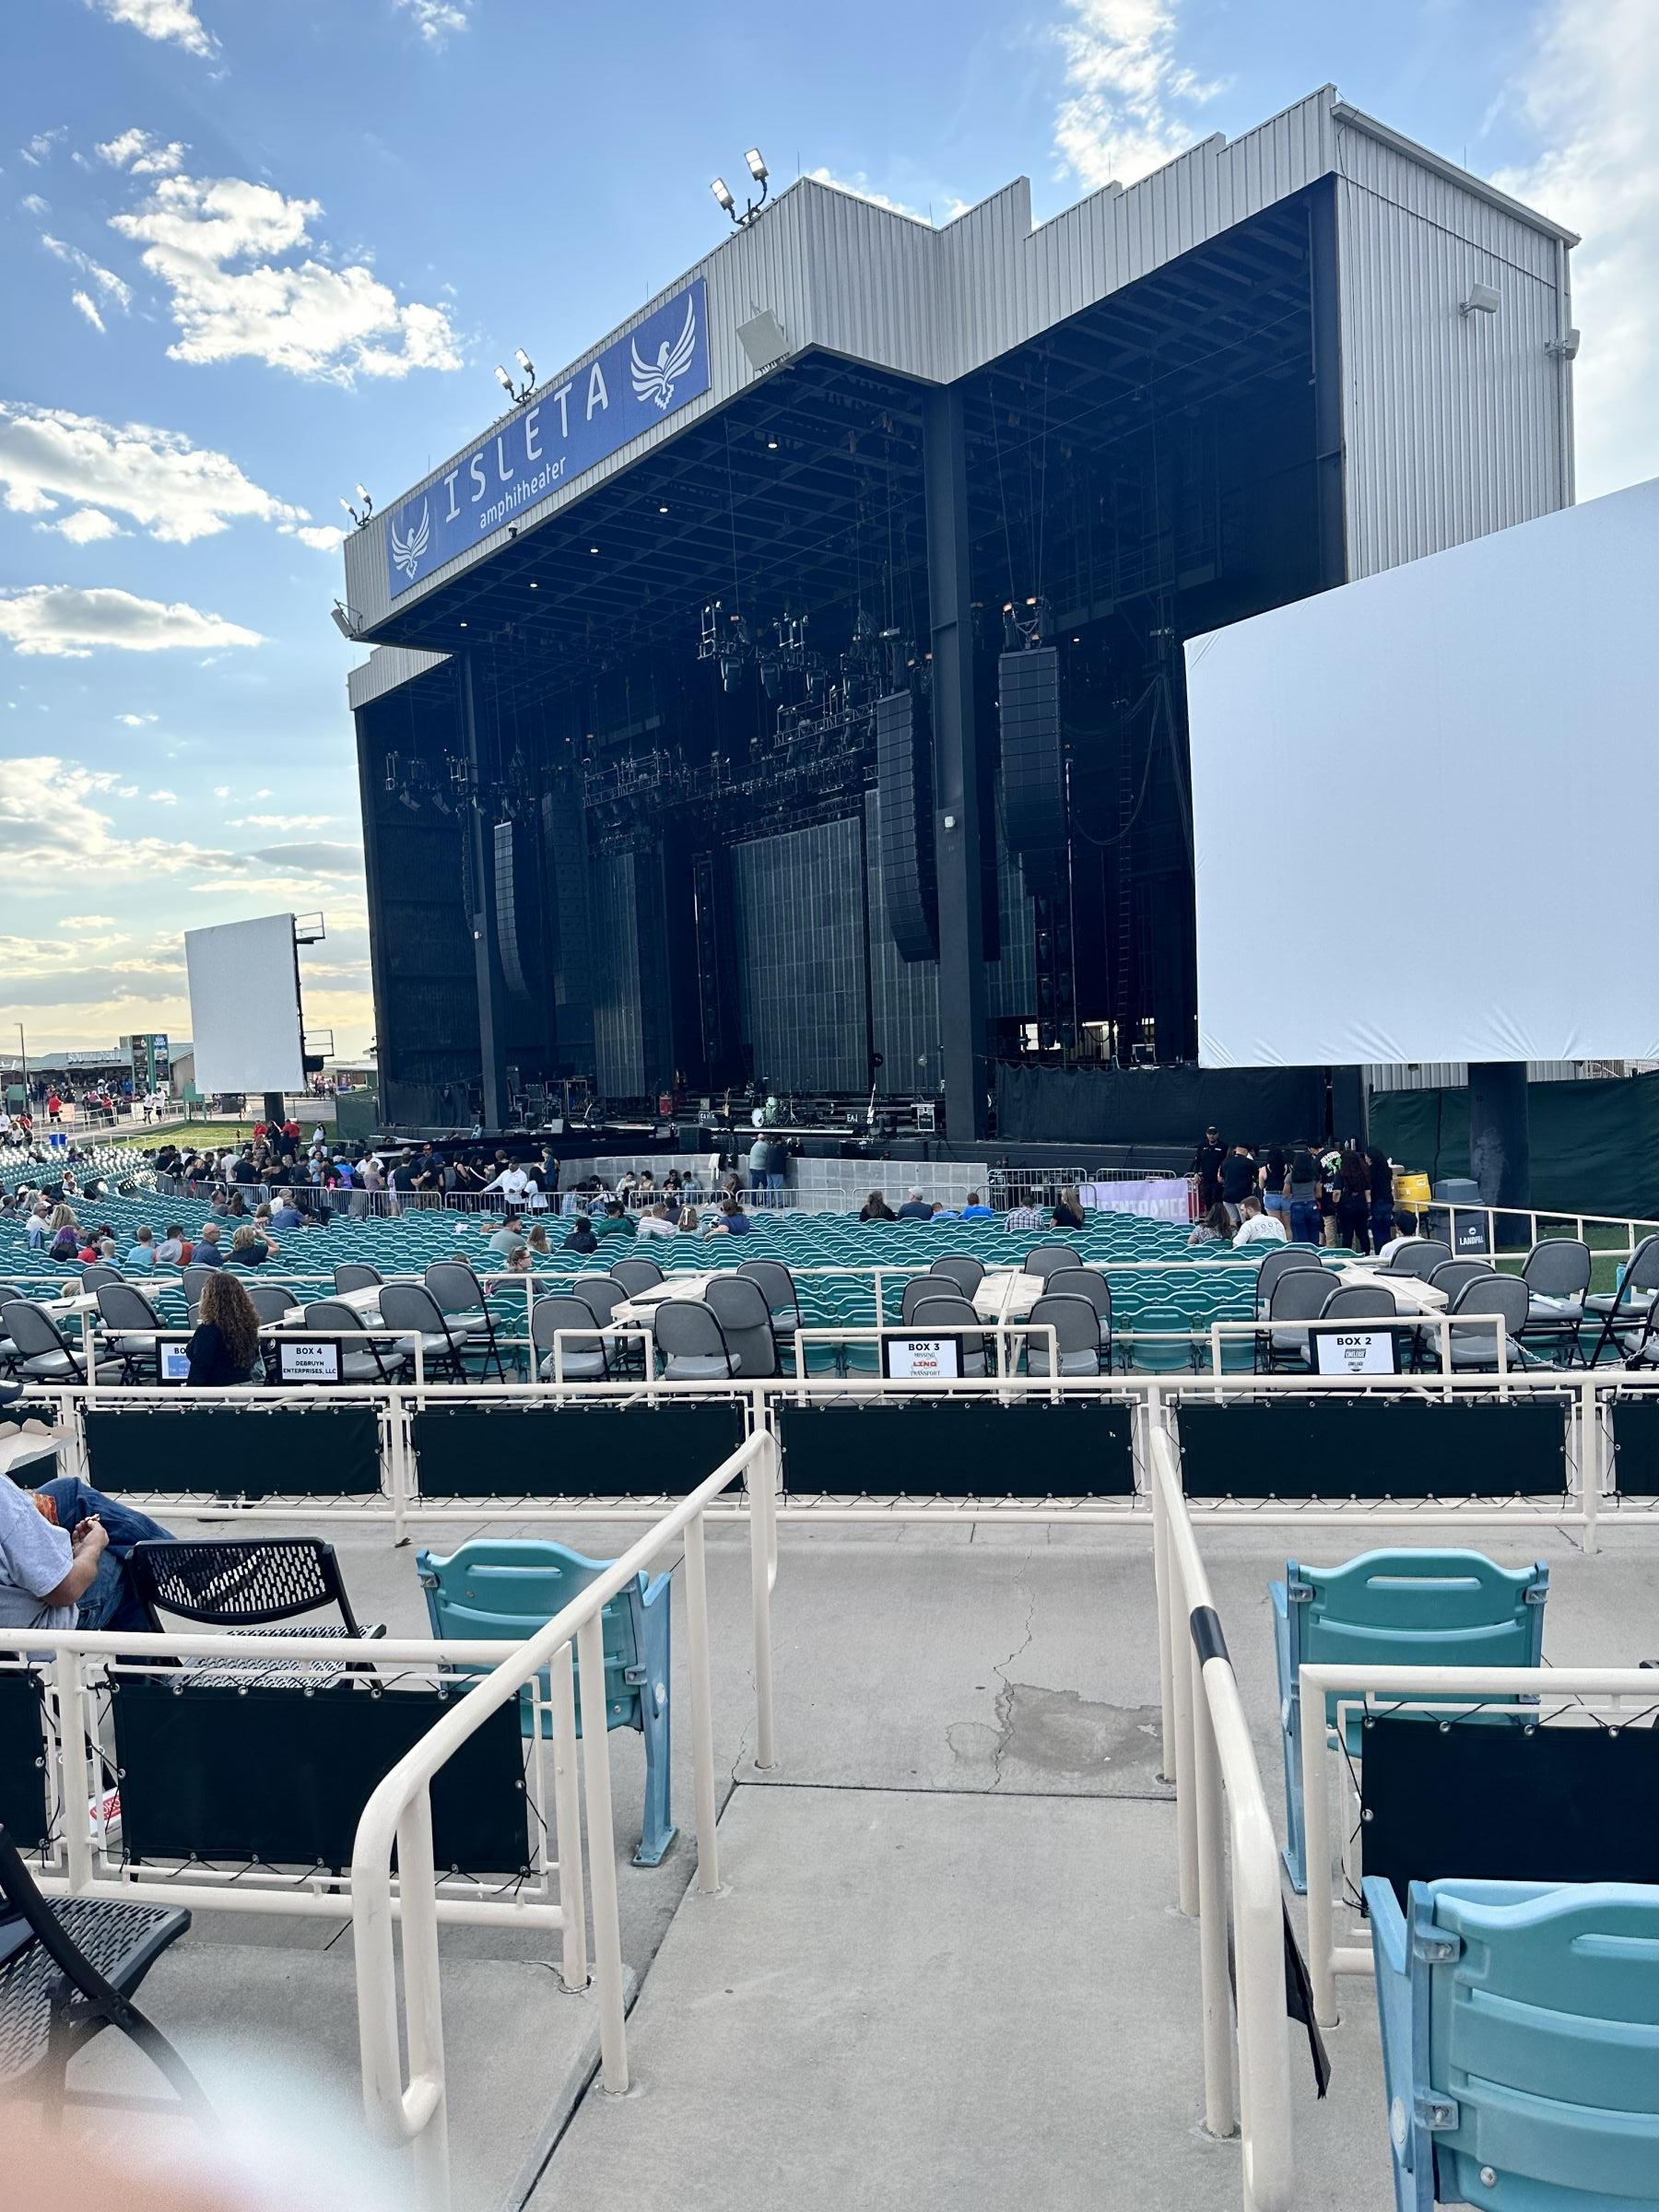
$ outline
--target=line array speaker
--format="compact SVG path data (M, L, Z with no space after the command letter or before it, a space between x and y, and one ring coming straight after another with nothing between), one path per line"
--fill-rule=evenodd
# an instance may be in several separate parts
M924 709L908 688L878 700L876 713L878 805L879 856L888 923L901 958L908 963L937 958L937 905L929 723Z
M1067 841L1064 753L1060 711L1057 648L1050 646L1003 654L999 660L998 688L1005 826L1009 847L1021 857L1028 889L1037 896L1057 884L1060 854Z

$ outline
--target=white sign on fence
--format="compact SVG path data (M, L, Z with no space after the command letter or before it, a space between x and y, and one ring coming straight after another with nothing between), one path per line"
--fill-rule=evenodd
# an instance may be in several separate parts
M888 1378L926 1382L960 1377L960 1341L955 1336L882 1338L883 1371Z
M340 1380L341 1347L337 1341L313 1341L280 1342L278 1349L279 1378L284 1382L337 1383Z
M1078 1198L1085 1207L1101 1211L1121 1211L1149 1218L1185 1223L1190 1219L1189 1187L1183 1176L1136 1180L1124 1180L1081 1184Z
M190 1366L190 1352L187 1345L181 1343L163 1343L159 1347L159 1381L164 1383L182 1383L188 1382Z
M1313 1332L1316 1371L1331 1375L1365 1375L1392 1374L1399 1372L1397 1339L1391 1329L1364 1330L1321 1330Z

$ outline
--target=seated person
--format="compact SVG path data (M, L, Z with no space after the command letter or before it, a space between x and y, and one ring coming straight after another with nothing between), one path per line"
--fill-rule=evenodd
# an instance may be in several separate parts
M561 1249L590 1255L597 1250L598 1244L589 1216L578 1213L570 1232L562 1241Z
M1188 1247L1226 1246L1232 1242L1234 1234L1231 1219L1223 1202L1218 1200L1209 1207L1202 1219L1194 1225L1187 1241Z
M677 1228L681 1233L696 1235L700 1231L701 1225L700 1217L695 1205L688 1203L681 1206L678 1212Z
M995 1218L994 1210L982 1203L978 1191L970 1191L961 1211L961 1218L966 1219Z
M134 1241L122 1264L125 1274L152 1273L156 1265L157 1253L153 1229L148 1224L142 1224L135 1230Z
M1278 1217L1266 1213L1258 1198L1247 1195L1241 1203L1241 1222L1233 1236L1234 1250L1253 1244L1287 1244L1289 1240L1285 1223Z
M218 1387L248 1382L258 1353L259 1320L248 1295L234 1275L220 1271L205 1284L197 1308L197 1325L187 1345L189 1362L187 1380L189 1387Z
M510 1272L528 1273L531 1269L531 1260L528 1249L524 1244L520 1243L513 1246L506 1256L506 1269Z
M711 1238L723 1235L742 1236L750 1233L752 1225L735 1196L729 1194L722 1201L720 1216L704 1233Z
M194 1244L194 1264L217 1268L224 1265L226 1255L219 1243L220 1231L218 1222L210 1219L204 1227Z
M601 1240L613 1237L631 1238L634 1232L626 1206L620 1198L606 1201L603 1217L594 1226L594 1235Z
M924 1199L919 1187L909 1190L905 1203L899 1208L895 1218L901 1219L931 1220L936 1209L932 1204Z
M1083 1209L1077 1192L1069 1188L1062 1191L1053 1207L1052 1224L1056 1229L1082 1230L1085 1225Z
M134 1544L147 1540L173 1540L163 1526L92 1489L75 1477L54 1477L29 1492L0 1475L0 1626L145 1631L150 1624L133 1591L125 1565Z
M876 1220L890 1222L897 1218L880 1191L871 1191L859 1215L860 1221L866 1222Z
M648 1241L673 1238L679 1234L677 1224L670 1217L665 1203L656 1202L641 1214L636 1225L636 1240Z
M270 1255L270 1248L251 1223L243 1223L235 1230L227 1265L247 1269L262 1266Z
M182 1224L168 1224L163 1237L154 1247L155 1265L170 1267L181 1267L190 1262L191 1246L183 1237Z
M1417 1214L1396 1209L1394 1218L1394 1235L1380 1248L1376 1255L1379 1263L1391 1263L1404 1243L1417 1240L1420 1233Z
M305 1218L293 1203L291 1196L285 1192L272 1209L270 1218L272 1228L282 1230L292 1230L303 1227Z
M524 1233L521 1218L515 1211L508 1214L503 1221L488 1238L489 1249L501 1259L506 1259L515 1246L523 1245L524 1239Z

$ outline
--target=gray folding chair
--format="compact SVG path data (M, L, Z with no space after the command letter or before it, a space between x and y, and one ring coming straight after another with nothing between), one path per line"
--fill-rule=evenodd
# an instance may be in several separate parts
M663 1356L665 1380L709 1381L731 1379L735 1366L719 1319L705 1301L676 1299L665 1300L657 1307L653 1321L656 1347Z
M1045 1292L1050 1295L1076 1295L1087 1299L1094 1308L1100 1324L1102 1368L1110 1371L1112 1362L1112 1313L1110 1286L1104 1274L1093 1267L1075 1266L1065 1269L1056 1269L1046 1278Z
M623 1258L614 1264L610 1276L620 1286L625 1296L631 1299L641 1292L663 1283L665 1279L664 1270L655 1261L644 1256Z
M381 1286L385 1278L380 1270L366 1263L340 1262L335 1265L333 1271L334 1288L336 1294L345 1295Z
M125 1278L121 1268L110 1263L100 1262L88 1265L81 1270L80 1277L82 1291L95 1295L104 1285L123 1282Z
M1430 1287L1444 1293L1449 1302L1468 1282L1488 1277L1498 1272L1488 1262L1477 1260L1454 1259L1441 1264L1427 1279Z
M255 1280L244 1282L243 1287L263 1327L282 1323L301 1305L301 1300L292 1289L275 1282Z
M1058 1374L1062 1377L1098 1374L1101 1368L1102 1341L1100 1318L1090 1299L1074 1295L1046 1293L1035 1302L1028 1318L1033 1334L1027 1338L1026 1365L1028 1374L1047 1377L1051 1372L1048 1337L1035 1333L1050 1325L1053 1329Z
M1602 1324L1587 1364L1596 1366L1609 1341L1616 1337L1625 1347L1635 1334L1642 1332L1659 1288L1659 1235L1650 1235L1636 1245L1613 1293L1586 1294L1583 1302L1586 1318L1599 1318Z
M986 1335L970 1298L954 1289L942 1289L920 1299L911 1318L914 1325L927 1335L957 1335L960 1344L960 1371L964 1376L983 1377L988 1371Z
M1077 1248L1069 1244L1051 1242L1034 1248L1027 1254L1023 1265L1023 1272L1045 1279L1055 1268L1075 1266L1077 1263Z
M714 1277L705 1290L704 1300L721 1326L737 1377L749 1380L776 1375L779 1371L778 1350L766 1296L758 1283L735 1272Z
M419 1335L421 1359L429 1376L436 1370L460 1383L468 1379L465 1364L465 1333L450 1325L432 1293L422 1284L384 1284L378 1299L381 1322L384 1328L406 1333L406 1342L398 1347L407 1353L406 1333Z
M1453 1258L1450 1245L1442 1241L1418 1238L1406 1241L1382 1272L1411 1277L1426 1281L1430 1279L1435 1268Z
M765 1296L771 1315L773 1332L781 1346L791 1344L801 1321L799 1297L792 1274L783 1263L771 1259L759 1259L743 1262L735 1273L758 1284Z
M532 1310L531 1329L533 1353L537 1359L536 1373L543 1380L556 1379L554 1336L562 1335L564 1341L559 1347L559 1371L565 1381L607 1381L610 1371L602 1335L588 1333L594 1319L591 1310L582 1299L558 1294L537 1298Z
M1450 1331L1450 1365L1455 1371L1488 1371L1497 1368L1500 1331L1507 1338L1506 1356L1509 1364L1519 1367L1527 1362L1518 1339L1527 1318L1529 1293L1521 1277L1493 1273L1489 1280L1467 1282L1446 1309L1455 1324Z
M182 1269L182 1285L185 1299L188 1316L193 1324L195 1321L203 1288L211 1276L218 1271L215 1268L193 1263Z
M1284 1274L1312 1267L1324 1273L1317 1250L1312 1246L1292 1244L1284 1246L1270 1246L1261 1263L1256 1277L1256 1312L1258 1318L1266 1318L1273 1288Z
M1324 1320L1355 1321L1395 1318L1400 1312L1394 1295L1384 1285L1339 1285L1330 1291L1317 1318Z
M1592 1279L1593 1257L1586 1241L1560 1238L1539 1241L1533 1246L1523 1267L1521 1279L1526 1284L1529 1295L1528 1317L1521 1341L1551 1345L1557 1359L1565 1347L1567 1364L1581 1348L1581 1333L1586 1314L1585 1301Z
M340 1380L348 1382L390 1381L409 1363L406 1347L384 1346L371 1335L362 1316L351 1306L335 1300L321 1300L306 1305L303 1315L304 1328L310 1334L361 1339L361 1348L342 1345Z
M1269 1371L1310 1368L1312 1363L1309 1330L1285 1324L1321 1317L1331 1292L1331 1278L1323 1267L1317 1272L1295 1268L1280 1275L1269 1298L1265 1361Z
M971 1300L980 1287L986 1271L983 1262L971 1254L946 1254L935 1259L930 1271L932 1275L948 1281L965 1298Z
M153 1334L146 1335L143 1332L158 1332L165 1326L152 1302L135 1286L117 1280L98 1285L97 1293L100 1319L103 1324L105 1351L122 1361L123 1381L141 1380L141 1371L147 1365L159 1378L159 1348Z
M24 1381L82 1382L87 1380L85 1362L53 1320L31 1300L12 1300L0 1308L0 1331L16 1347L15 1371ZM121 1361L96 1361L97 1379L114 1379L122 1371Z
M925 1274L910 1278L905 1284L902 1294L900 1318L902 1324L908 1325L913 1318L915 1307L920 1301L938 1296L947 1288L938 1277Z
M471 1265L465 1260L449 1260L429 1263L422 1279L441 1311L450 1331L463 1333L469 1346L482 1348L484 1372L493 1359L500 1380L507 1379L486 1291Z

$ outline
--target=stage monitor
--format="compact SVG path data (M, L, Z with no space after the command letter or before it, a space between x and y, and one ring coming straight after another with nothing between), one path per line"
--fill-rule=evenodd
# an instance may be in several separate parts
M1186 647L1195 850L1199 1057L1205 1066L1659 1058L1659 998L1651 986L1643 925L1653 906L1659 774L1653 724L1659 670L1659 479L1485 537L1192 640Z
M287 913L186 932L184 942L198 1090L205 1094L291 1092L304 1088L299 977L293 915Z

